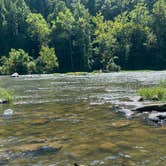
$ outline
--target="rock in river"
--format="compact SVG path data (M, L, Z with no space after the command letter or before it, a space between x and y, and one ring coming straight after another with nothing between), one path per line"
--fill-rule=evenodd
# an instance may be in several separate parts
M141 113L146 112L158 111L156 112L166 112L166 104L152 104L154 105L149 105L141 107L138 107L130 111Z
M3 114L5 116L12 116L14 113L15 112L11 109L6 109Z
M148 116L147 115L147 120L152 122L158 125L162 125L162 124L166 123L166 104L156 104L152 105L149 105L141 107L136 108L132 110L133 112L137 114L138 113L144 115L145 112Z
M149 114L148 119L152 121L157 122L162 120L166 120L166 112L159 112L153 111L153 112Z
M13 77L19 77L19 74L18 73L14 73L10 76Z
M0 99L0 104L4 104L8 103L8 101L4 99Z
M132 109L128 108L129 109L121 108L115 108L118 109L118 112L121 112L125 114L127 118L138 117L142 117L148 121L148 124L150 121L150 124L159 126L165 124L166 124L166 104L152 104L150 105L146 105L138 107L136 107Z
M26 157L32 157L37 156L48 155L50 153L58 153L56 152L60 151L61 148L55 148L47 146L44 146L37 149L33 150L31 150L27 151L23 153L23 156Z

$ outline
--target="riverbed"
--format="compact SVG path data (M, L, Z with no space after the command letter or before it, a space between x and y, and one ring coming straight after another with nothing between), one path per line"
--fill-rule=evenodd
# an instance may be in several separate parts
M0 105L0 165L41 166L73 166L75 163L93 166L111 166L131 166L153 166L157 165L166 166L166 145L165 141L166 135L166 126L157 127L149 124L143 118L137 117L131 118L127 117L122 113L118 111L118 105L124 105L129 109L138 104L137 100L137 90L141 87L158 84L161 80L166 79L166 71L144 71L140 72L99 73L97 73L79 75L69 74L36 75L22 76L16 78L12 78L8 76L0 76L0 87L6 88L14 91L14 100L12 104L4 105ZM3 116L4 110L11 109L15 112L10 116Z

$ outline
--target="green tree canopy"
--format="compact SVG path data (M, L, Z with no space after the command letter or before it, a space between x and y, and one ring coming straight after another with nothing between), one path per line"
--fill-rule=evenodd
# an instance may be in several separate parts
M59 67L58 60L56 56L54 48L50 48L47 46L42 46L40 52L39 51L39 56L36 61L37 73L51 73L57 71L58 67Z

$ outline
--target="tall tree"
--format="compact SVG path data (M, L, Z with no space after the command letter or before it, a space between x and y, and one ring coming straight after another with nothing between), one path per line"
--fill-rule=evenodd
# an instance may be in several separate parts
M1 55L6 54L9 52L10 48L22 48L26 49L27 45L26 34L26 23L25 21L30 11L29 10L29 9L25 3L24 0L2 0L0 3L0 31L2 35L0 37L0 43L1 41L0 48L1 52L0 53Z
M31 46L30 50L32 51L31 54L35 56L35 54L36 56L41 47L41 45L45 45L49 43L49 36L51 32L50 28L49 27L49 26L44 18L41 14L31 13L30 13L27 18L26 21L28 25L28 35L31 40Z
M153 11L154 16L153 23L153 27L157 37L157 45L156 50L157 48L156 55L156 59L155 59L158 67L166 68L166 55L165 51L166 43L166 1L164 0L159 0L154 4Z

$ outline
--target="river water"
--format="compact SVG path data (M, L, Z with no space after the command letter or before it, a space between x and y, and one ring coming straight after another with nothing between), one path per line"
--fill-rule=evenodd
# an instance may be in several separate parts
M166 166L166 126L158 127L150 125L143 118L128 118L113 107L116 105L127 105L128 108L133 107L138 102L129 102L128 98L135 99L137 95L136 90L141 87L156 84L161 80L166 79L166 71L156 72L150 71L148 72L124 72L105 74L90 74L80 75L64 74L44 75L22 76L18 78L13 78L6 76L0 76L0 86L14 91L14 100L11 105L0 105L0 165L33 166L72 166L76 163L85 165L100 166L131 166L153 166L157 165ZM3 116L4 110L11 109L15 112L12 116Z

